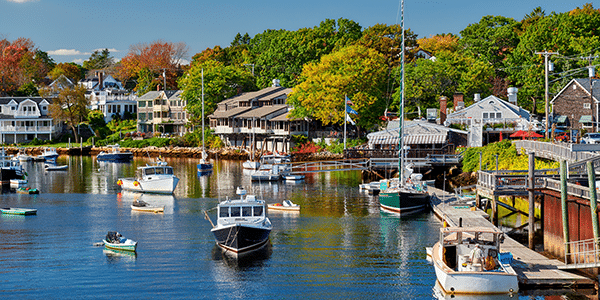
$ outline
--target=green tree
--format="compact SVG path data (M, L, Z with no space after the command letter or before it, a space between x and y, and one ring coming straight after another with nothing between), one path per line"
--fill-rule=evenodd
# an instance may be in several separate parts
M213 60L207 60L200 64L194 64L187 73L187 74L180 79L179 84L183 91L182 98L187 101L186 109L188 112L188 118L193 125L200 125L202 118L202 70L204 70L204 96L205 116L209 115L215 110L217 103L237 95L239 91L252 91L256 89L250 71L243 67L227 66L221 62Z
M77 125L87 119L88 115L88 111L87 106L89 105L89 101L85 96L86 91L85 87L78 85L71 88L69 87L64 88L58 93L58 97L55 97L49 107L50 115L55 121L61 122L65 122L72 130L76 141L78 141L78 136L76 128Z
M53 81L62 75L63 75L73 81L73 83L76 83L83 78L84 74L82 67L74 63L58 63L48 74Z
M91 55L89 59L83 62L83 67L88 70L97 70L106 69L114 65L114 58L110 54L109 49L104 49L100 51L96 49Z
M302 74L302 83L295 86L288 99L288 103L294 107L291 113L292 117L302 118L306 117L318 120L325 124L340 124L344 122L345 96L349 97L354 104L353 109L357 111L359 115L351 115L359 127L367 128L378 122L378 117L383 114L385 103L384 99L387 70L385 57L376 51L361 45L352 45L341 49L328 55L323 56L319 62L305 64Z

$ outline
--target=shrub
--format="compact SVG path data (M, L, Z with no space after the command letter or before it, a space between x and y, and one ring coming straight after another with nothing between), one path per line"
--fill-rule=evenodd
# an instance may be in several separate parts
M310 141L306 142L297 146L292 149L292 153L302 154L303 153L314 153L321 152L322 148L318 145Z

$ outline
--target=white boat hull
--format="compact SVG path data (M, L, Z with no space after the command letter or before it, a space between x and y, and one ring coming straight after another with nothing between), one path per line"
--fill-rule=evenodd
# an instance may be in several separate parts
M123 190L148 193L171 194L173 193L178 183L179 179L174 176L166 176L164 177L157 177L150 179L145 180L141 180L134 178L120 178L121 186Z
M432 255L433 262L437 279L441 287L445 293L458 294L505 294L518 292L518 280L515 272L473 271L455 271L449 268L442 262L439 243L436 243L433 248ZM508 268L512 269L509 265Z
M251 170L255 170L259 169L260 165L261 164L257 161L247 161L243 163L243 168L246 169Z

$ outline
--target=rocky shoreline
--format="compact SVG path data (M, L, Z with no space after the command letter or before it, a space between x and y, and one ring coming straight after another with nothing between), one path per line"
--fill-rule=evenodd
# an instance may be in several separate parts
M202 148L198 147L159 147L151 146L143 148L120 148L121 151L129 151L133 153L134 157L156 157L160 156L164 157L201 158L202 154ZM225 148L216 150L212 149L207 150L208 157L213 159L236 160L246 160L250 158L250 154L248 151L234 148ZM94 147L89 146L85 147L60 147L55 149L59 155L82 156L94 156L102 151L109 152L113 150L108 147ZM326 152L314 153L291 154L292 161L307 161L328 160L343 159L343 155ZM6 154L15 155L21 150L25 151L27 155L36 156L41 154L46 147L28 147L24 148L10 147L5 147Z

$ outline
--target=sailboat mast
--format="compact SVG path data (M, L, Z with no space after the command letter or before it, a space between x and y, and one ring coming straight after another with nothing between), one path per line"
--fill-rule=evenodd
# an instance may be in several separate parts
M405 61L405 47L404 12L404 0L401 0L401 29L402 33L401 44L401 104L399 114L400 118L399 127L399 148L400 153L399 164L399 176L400 184L404 184L404 164L405 150L403 146L404 117L405 101L405 69L404 65Z
M204 94L204 84L203 69L201 69L201 80L202 90L201 88L202 98L202 149L203 153L205 151L205 147L204 140L205 140L204 133Z

